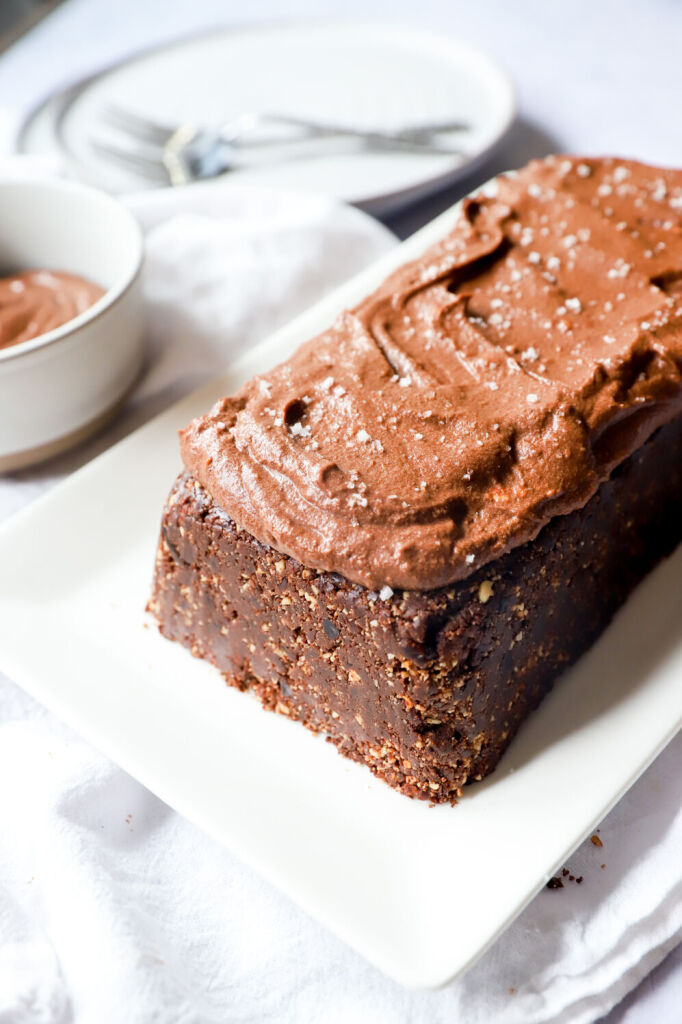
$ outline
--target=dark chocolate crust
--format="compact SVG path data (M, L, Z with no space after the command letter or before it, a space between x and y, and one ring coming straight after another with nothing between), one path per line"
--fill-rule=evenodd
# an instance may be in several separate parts
M405 794L438 802L455 802L464 784L490 774L524 719L551 688L559 673L588 649L638 582L682 539L682 417L662 428L610 476L583 509L552 519L535 540L517 548L457 584L429 591L397 591L387 599L334 573L313 570L263 544L235 524L187 472L178 477L164 510L150 608L162 633L218 667L229 684L256 693L264 705L327 735L344 755L366 764L377 776Z

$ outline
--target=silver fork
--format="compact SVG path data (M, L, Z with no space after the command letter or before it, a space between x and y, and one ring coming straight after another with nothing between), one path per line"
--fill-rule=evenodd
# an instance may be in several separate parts
M107 140L93 139L90 143L97 152L149 177L164 180L175 186L216 177L234 168L236 151L240 149L274 147L280 147L279 159L301 158L296 144L309 140L341 139L354 141L368 147L422 153L462 156L463 152L437 140L437 136L445 133L466 131L469 126L460 121L444 122L409 127L393 132L373 131L279 114L245 113L225 123L215 131L187 123L176 126L164 124L116 106L108 105L102 110L102 120L124 134L145 144L143 149L117 145ZM274 127L294 129L295 135L283 136L262 131ZM293 144L295 151L282 154L281 148Z

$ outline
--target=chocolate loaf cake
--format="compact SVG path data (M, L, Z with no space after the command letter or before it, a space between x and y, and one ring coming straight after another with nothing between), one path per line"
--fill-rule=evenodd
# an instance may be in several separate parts
M589 647L636 584L682 537L682 174L624 161L553 157L498 180L496 194L467 200L454 230L420 259L390 276L381 288L281 366L249 383L180 433L185 472L177 479L164 511L150 608L164 634L213 662L233 685L254 691L266 705L327 734L337 747L405 794L453 802L465 783L490 773L521 723L567 666Z

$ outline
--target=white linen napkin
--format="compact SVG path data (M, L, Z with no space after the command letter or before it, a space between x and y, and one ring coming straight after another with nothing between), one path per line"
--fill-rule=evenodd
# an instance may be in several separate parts
M682 938L682 815L679 797L682 736L676 739L601 825L599 845L587 841L570 861L570 874L584 878L541 893L467 976L432 994L409 991L387 979L252 872L79 738L4 677L0 677L0 982L0 1024L271 1024L407 1024L560 1024L593 1022L626 994ZM180 395L385 250L394 240L386 230L359 212L322 199L213 185L129 198L147 233L146 295L149 307L150 358L146 375L118 421L100 437L45 466L0 478L0 519Z

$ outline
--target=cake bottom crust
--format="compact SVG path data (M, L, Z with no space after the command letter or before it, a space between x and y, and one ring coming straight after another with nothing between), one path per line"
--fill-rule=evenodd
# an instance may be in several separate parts
M367 765L377 776L405 794L438 802L455 802L464 784L489 774L526 717L550 689L559 674L589 648L639 581L682 540L682 418L664 427L611 475L584 509L552 520L532 542L516 549L455 585L431 591L398 591L388 600L335 574L314 571L260 543L219 510L195 479L185 473L177 479L164 509L150 606L163 635L217 666L229 684L256 694L265 706L328 736L343 755Z

